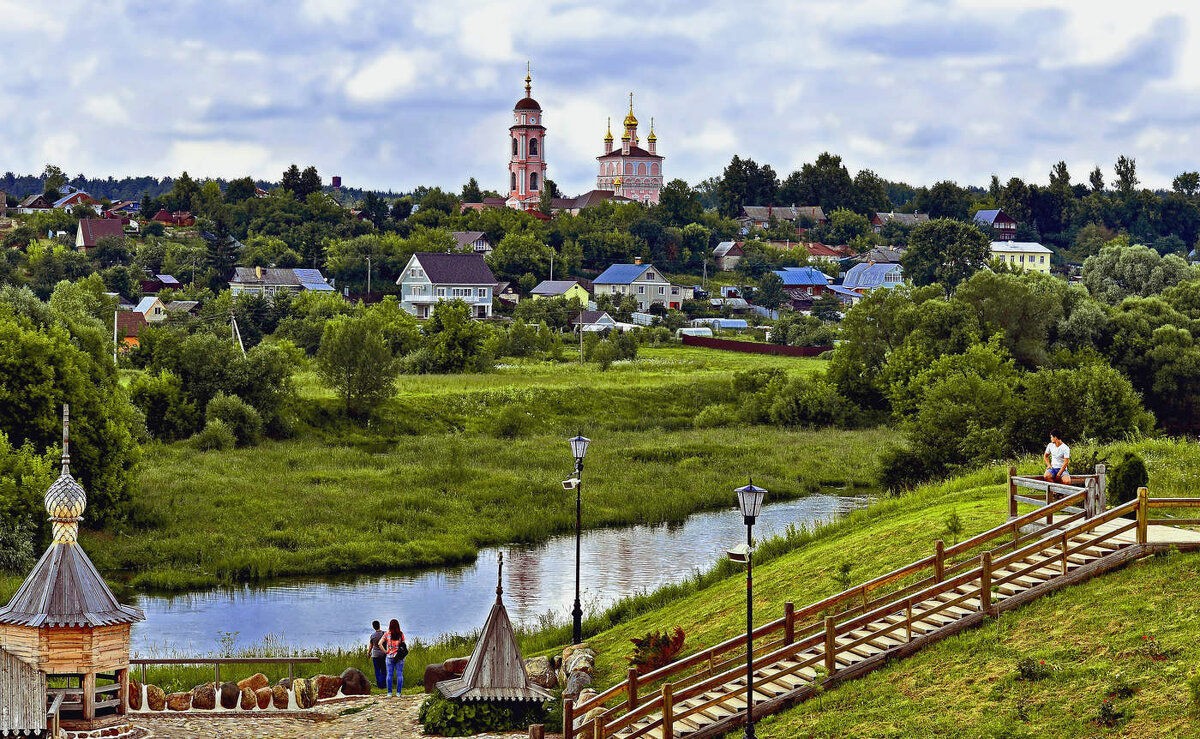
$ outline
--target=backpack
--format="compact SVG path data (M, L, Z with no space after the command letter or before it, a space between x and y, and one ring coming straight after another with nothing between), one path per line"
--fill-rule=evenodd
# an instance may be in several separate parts
M386 639L386 652L388 656L393 657L398 660L404 660L409 652L407 645L402 636L399 640L394 640L388 635Z

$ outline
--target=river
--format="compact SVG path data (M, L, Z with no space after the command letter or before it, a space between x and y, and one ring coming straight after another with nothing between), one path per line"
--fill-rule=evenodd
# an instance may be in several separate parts
M484 549L472 565L399 574L333 579L299 579L168 596L138 595L136 601L148 618L133 627L132 644L134 656L151 657L171 654L206 655L232 640L239 647L252 647L268 639L299 650L360 644L370 632L370 620L397 617L407 634L427 642L447 633L468 633L480 628L495 597L498 554L505 553L504 598L510 617L518 625L533 626L547 613L560 622L568 620L574 596L575 536L563 534L536 545L514 545ZM582 539L583 603L585 614L604 609L622 597L685 579L698 570L707 570L730 547L744 541L745 528L738 510L694 514L681 524L644 525L586 531ZM864 497L816 495L764 505L754 531L757 539L783 533L788 525L809 525L832 520L868 503Z

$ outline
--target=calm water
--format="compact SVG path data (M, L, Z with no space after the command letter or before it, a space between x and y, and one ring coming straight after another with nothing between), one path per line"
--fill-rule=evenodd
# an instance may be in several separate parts
M243 647L258 643L268 635L280 636L286 645L299 649L357 644L368 636L370 620L398 617L406 633L426 641L447 633L464 633L479 629L495 597L498 552L503 551L505 604L513 621L531 626L547 611L567 621L574 596L574 535L566 535L535 546L516 545L482 550L475 564L400 575L371 576L340 580L296 580L265 586L247 586L165 597L139 595L135 603L146 611L147 621L133 626L132 638L134 655L151 656L165 651L201 655L214 651L223 632L237 632L236 643ZM605 608L623 596L685 579L697 570L707 570L731 546L744 541L745 528L737 510L695 514L679 525L638 526L585 532L582 540L583 602L585 614ZM818 495L764 506L755 528L756 538L782 533L787 526L829 521L866 504L867 498Z

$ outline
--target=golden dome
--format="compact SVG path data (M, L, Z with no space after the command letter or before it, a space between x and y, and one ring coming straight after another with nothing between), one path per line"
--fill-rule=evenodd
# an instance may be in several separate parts
M611 117L608 120L608 125L606 134L603 140L608 143L611 143L614 139L613 135L611 131Z
M637 128L638 121L633 112L633 94L631 91L630 96L629 110L624 120L624 126Z
M657 142L657 137L654 131L654 120L652 117L651 121L651 125L650 132L647 138L649 142Z

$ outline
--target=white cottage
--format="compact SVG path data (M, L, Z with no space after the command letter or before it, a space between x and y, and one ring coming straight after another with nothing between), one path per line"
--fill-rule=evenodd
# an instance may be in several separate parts
M442 301L458 299L470 305L473 318L491 318L493 292L497 283L496 279L482 256L476 254L416 253L412 256L396 283L401 289L401 304L404 309L419 318L427 318L431 315L433 306Z

